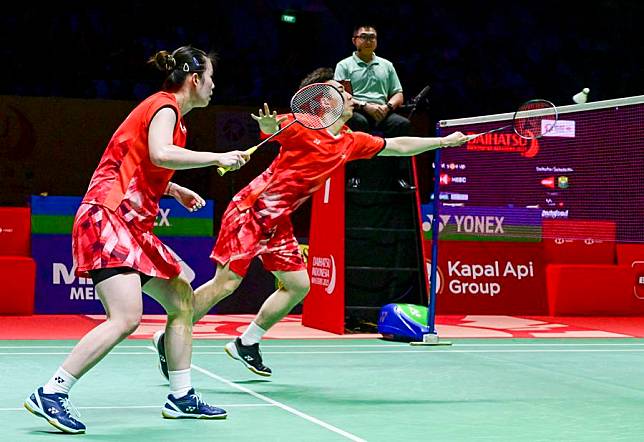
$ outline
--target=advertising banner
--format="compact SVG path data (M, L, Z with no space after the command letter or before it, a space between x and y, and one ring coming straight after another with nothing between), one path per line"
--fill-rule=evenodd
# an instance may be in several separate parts
M440 241L439 253L436 310L438 314L544 315L548 313L545 285L545 267L542 243L518 243L447 241ZM425 256L431 256L431 241L424 241ZM426 264L429 272L431 262L427 259Z
M31 201L32 205L32 255L37 265L36 277L35 314L104 314L102 305L95 292L91 279L77 278L74 274L71 247L71 232L74 216L81 201L81 197L48 197L34 196ZM208 257L215 242L212 236L214 201L207 200L206 206L198 212L190 213L173 199L164 197L161 202L154 232L184 261L184 271L193 277L192 286L196 287L213 277L215 267ZM149 297L144 296L144 314L163 313L162 307Z
M446 205L441 208L439 219L439 239L443 240L525 242L541 242L541 213L540 209L527 208L468 206L463 207ZM431 227L432 223L432 203L421 206L421 213L423 237L428 240L432 237Z

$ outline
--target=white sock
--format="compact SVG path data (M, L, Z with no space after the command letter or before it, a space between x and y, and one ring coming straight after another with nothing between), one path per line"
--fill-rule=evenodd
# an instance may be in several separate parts
M252 345L259 342L262 338L266 331L260 327L253 321L241 336L242 345L247 346Z
M169 381L171 394L177 399L181 397L185 396L192 387L191 380L191 369L189 368L184 370L170 371L168 372L169 376Z
M42 391L46 394L61 393L68 394L70 390L77 381L77 379L65 370L60 366L48 382L44 386Z

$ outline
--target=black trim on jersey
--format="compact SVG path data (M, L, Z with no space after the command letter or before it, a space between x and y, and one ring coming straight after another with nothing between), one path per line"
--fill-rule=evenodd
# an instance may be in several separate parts
M165 108L170 108L174 111L177 118L177 120L175 124L175 131L178 127L180 131L180 121L181 121L180 117L178 113L177 107L170 104L164 104L155 111L150 120L150 124L159 111Z
M387 142L386 138L383 137L383 146L377 153L373 155L373 157L377 156L386 148Z

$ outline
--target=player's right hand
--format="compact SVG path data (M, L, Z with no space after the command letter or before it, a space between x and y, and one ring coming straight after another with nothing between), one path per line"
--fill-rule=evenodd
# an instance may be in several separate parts
M234 151L227 152L220 154L219 162L219 166L231 170L236 170L242 167L251 158L249 153L242 151L236 150Z

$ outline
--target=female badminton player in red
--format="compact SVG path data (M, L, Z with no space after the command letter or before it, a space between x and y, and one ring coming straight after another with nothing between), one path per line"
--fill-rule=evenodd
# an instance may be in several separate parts
M142 313L142 290L162 304L168 315L165 337L169 370L170 392L162 409L165 418L226 418L226 411L205 403L192 387L190 373L192 341L193 290L182 274L178 260L152 232L162 195L170 195L190 211L200 209L206 202L195 192L171 182L174 170L213 166L240 168L248 159L248 155L239 151L220 153L186 150L186 129L183 118L191 109L208 106L214 88L213 77L214 56L189 46L184 46L172 52L160 51L148 61L167 74L162 90L148 97L135 108L114 133L92 178L87 192L77 212L73 228L73 256L77 276L92 278L99 297L106 311L107 319L83 337L48 382L28 397L24 405L30 411L66 433L83 433L86 426L78 420L67 395L75 382L96 364L117 344L137 329Z
M344 123L352 117L354 104L351 96L333 77L333 69L320 67L303 80L301 87L318 82L328 83L338 89L345 99L340 119L325 130L311 130L296 124L276 136L281 145L280 153L267 170L257 177L234 197L223 216L219 236L211 256L217 264L216 276L195 291L195 322L207 313L211 307L229 295L239 286L253 258L259 256L267 270L273 272L282 286L265 301L256 317L241 337L225 346L225 351L257 375L270 376L272 371L263 364L258 342L269 328L280 320L305 297L309 290L309 278L292 229L290 214L317 190L334 171L348 161L380 156L411 156L433 149L464 144L468 138L459 132L440 138L401 137L386 139L359 132L351 132ZM253 115L265 137L277 131L282 123L294 117L279 117L265 105L258 116ZM160 361L163 362L163 352L159 351Z

